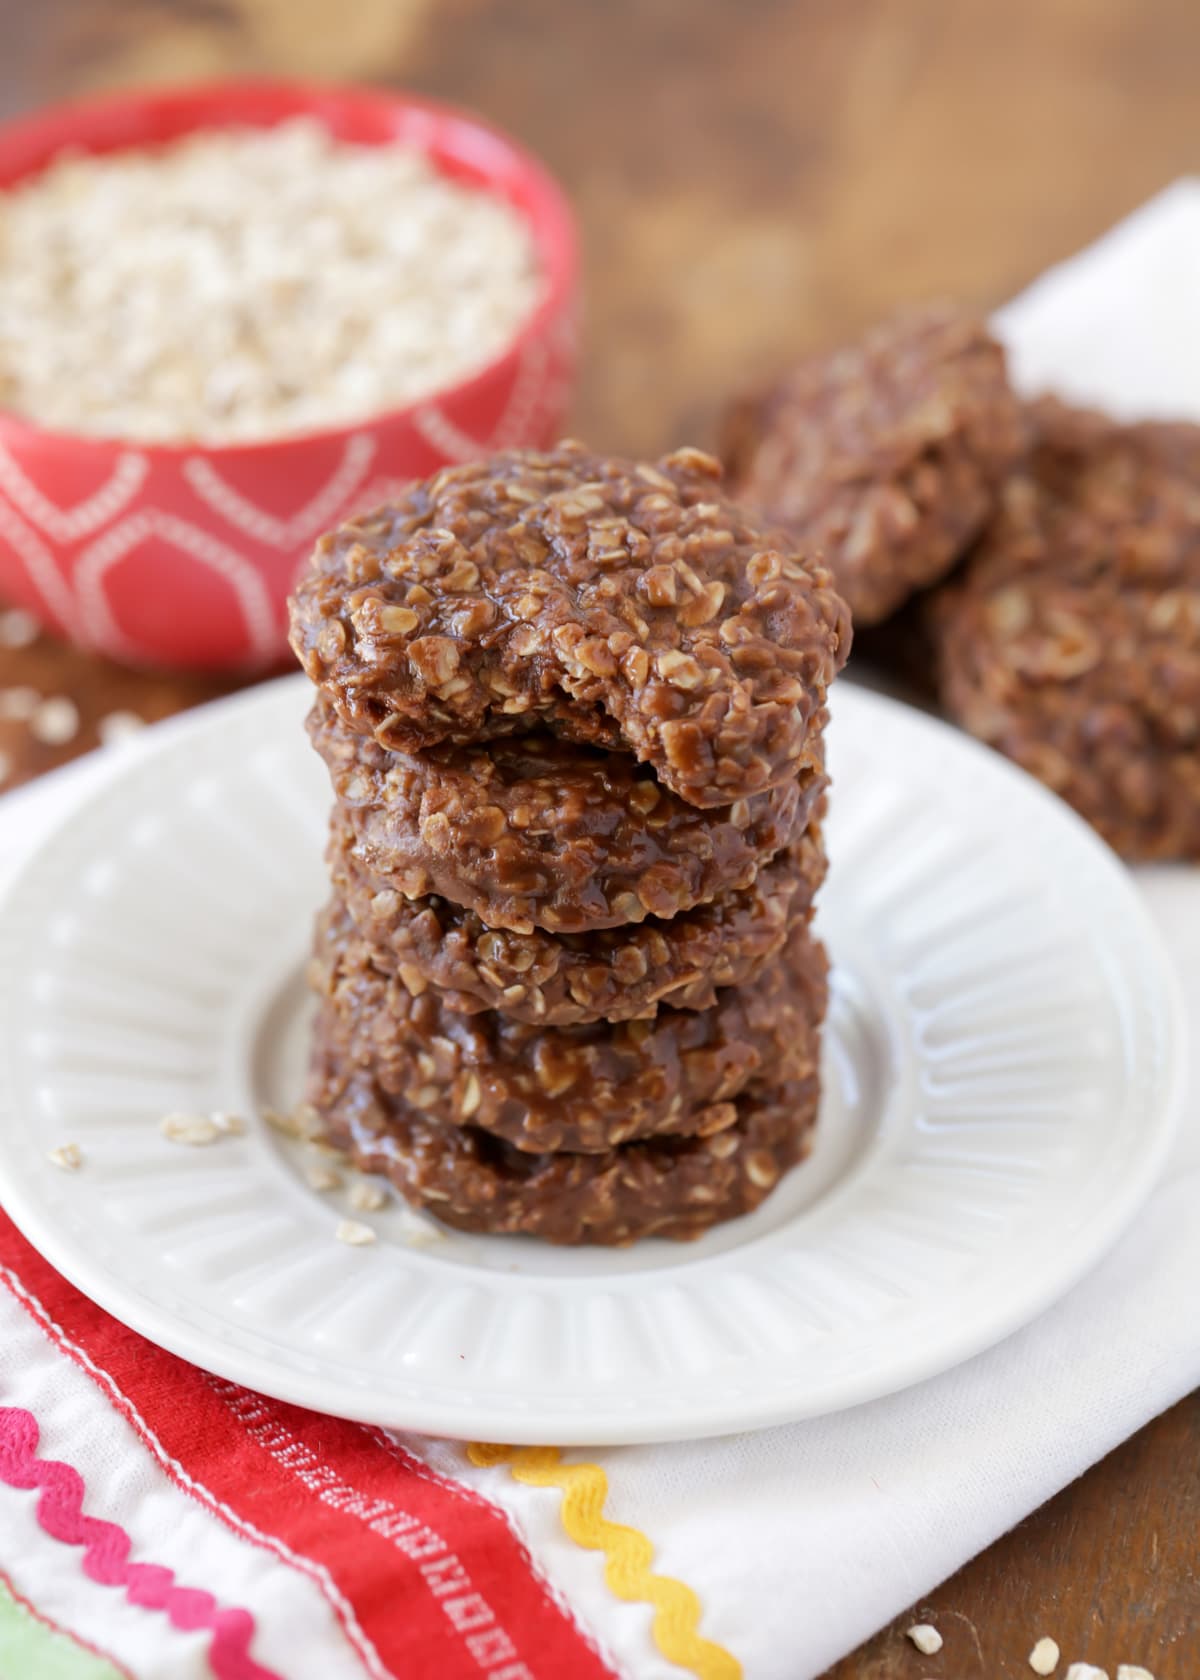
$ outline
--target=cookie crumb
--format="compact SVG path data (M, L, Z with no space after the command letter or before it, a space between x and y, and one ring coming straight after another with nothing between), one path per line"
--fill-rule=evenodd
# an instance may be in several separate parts
M29 720L30 732L36 740L46 745L55 746L63 745L73 740L79 731L80 719L78 708L72 700L63 696L56 696L40 701Z
M1046 1635L1037 1640L1028 1657L1028 1665L1038 1676L1047 1676L1053 1673L1060 1660L1060 1649L1056 1641Z
M1066 1672L1065 1680L1109 1680L1107 1671L1103 1669L1086 1662L1076 1662L1071 1664Z
M40 633L40 623L33 614L22 608L11 608L0 614L0 645L7 649L20 649L32 645L37 639Z
M1152 1673L1144 1667L1138 1665L1120 1664L1117 1669L1116 1680L1154 1680Z
M387 1192L377 1183L368 1179L358 1179L351 1185L348 1195L349 1204L358 1211L369 1212L379 1211L387 1205L389 1198Z
M102 717L97 724L97 734L102 745L114 745L130 738L146 727L146 720L136 713L126 710L115 710Z
M72 1171L77 1170L83 1165L83 1157L82 1152L78 1145L72 1142L68 1142L49 1151L47 1159L57 1167L65 1171Z
M358 1221L346 1219L339 1222L336 1228L335 1235L338 1240L350 1246L363 1246L376 1242L376 1233L372 1228Z
M208 1116L180 1113L170 1113L160 1121L160 1132L168 1141L189 1146L204 1146L212 1144L222 1135L219 1127Z
M941 1650L944 1642L939 1632L931 1624L914 1624L907 1629L907 1637L920 1653L932 1656Z
M314 1191L325 1192L339 1188L342 1181L339 1173L331 1166L323 1162L315 1162L305 1166L304 1175L306 1182Z

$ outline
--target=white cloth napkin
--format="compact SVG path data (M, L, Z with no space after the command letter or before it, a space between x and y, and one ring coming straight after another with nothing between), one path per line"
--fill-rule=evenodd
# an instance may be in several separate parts
M904 1394L828 1419L715 1441L564 1454L602 1464L610 1483L606 1515L642 1530L654 1542L656 1571L687 1583L700 1598L702 1634L737 1658L748 1680L808 1680L933 1586L1144 1423L1200 1383L1200 1335L1194 1304L1200 1258L1200 1089L1193 1074L1181 1137L1169 1174L1125 1239L1086 1282L1039 1320L984 1356ZM1086 253L1047 275L997 317L1024 389L1058 388L1130 414L1168 412L1200 419L1200 182L1173 186ZM420 1438L406 1443L438 1469L469 1483L509 1511L537 1562L622 1673L643 1680L732 1672L670 1663L654 1647L647 1605L620 1603L605 1585L603 1558L566 1538L557 1491L518 1485L504 1467L472 1468L461 1445ZM1182 974L1189 1024L1200 1028L1200 869L1142 871L1139 881ZM86 763L0 804L0 877L85 790L97 767ZM944 1672L953 1674L960 1628L948 1625ZM1044 1629L1013 1628L1013 1659ZM1153 1653L1092 1653L1092 1660L1150 1661Z

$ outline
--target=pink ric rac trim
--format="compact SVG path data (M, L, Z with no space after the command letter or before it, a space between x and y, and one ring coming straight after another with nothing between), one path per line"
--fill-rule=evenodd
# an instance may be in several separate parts
M37 1457L40 1430L33 1414L23 1408L0 1407L0 1480L14 1488L41 1490L36 1509L37 1522L48 1535L68 1545L84 1547L83 1572L98 1584L123 1588L127 1601L143 1609L163 1611L172 1626L182 1632L210 1629L209 1661L217 1680L283 1680L277 1673L258 1664L248 1652L256 1628L252 1614L243 1608L221 1609L211 1593L176 1585L173 1570L163 1566L128 1561L132 1545L129 1535L115 1523L83 1515L84 1479L69 1464Z

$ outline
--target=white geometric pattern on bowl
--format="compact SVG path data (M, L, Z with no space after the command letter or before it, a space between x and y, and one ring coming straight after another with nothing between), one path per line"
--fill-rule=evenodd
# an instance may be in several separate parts
M208 1149L181 1149L158 1136L158 1119L169 1110L248 1109L294 1097L302 1072L306 1015L301 974L312 911L323 896L327 783L300 726L310 692L291 678L208 710L113 775L24 871L0 909L0 1195L28 1236L83 1290L145 1334L227 1377L308 1406L416 1430L518 1441L596 1443L716 1433L835 1410L940 1371L1026 1322L1083 1274L1134 1211L1165 1155L1177 1086L1178 1028L1172 980L1128 876L1067 810L993 755L927 718L842 683L833 709L831 867L819 921L836 963L818 1149L755 1214L692 1244L577 1251L451 1233L431 1247L409 1247L397 1213L367 1216L382 1240L351 1250L332 1237L344 1206L307 1188L293 1149L263 1127ZM47 1149L69 1139L84 1149L86 1168L66 1175L46 1162Z
M162 655L129 620L149 590L170 602L180 561L198 570L220 597L247 667L266 666L285 653L283 599L318 535L344 519L396 496L407 480L395 470L397 461L421 459L423 471L514 447L552 441L566 411L577 340L574 316L565 313L523 344L510 371L489 398L496 410L472 432L453 416L462 393L432 398L400 416L368 419L343 438L277 440L297 456L294 472L260 466L254 451L217 452L106 447L106 439L72 466L72 479L90 475L89 488L70 505L61 505L40 480L47 467L37 450L0 437L0 571L10 592L79 644L114 657L142 663ZM61 450L48 461L55 474L64 470ZM281 483L290 505L278 507Z

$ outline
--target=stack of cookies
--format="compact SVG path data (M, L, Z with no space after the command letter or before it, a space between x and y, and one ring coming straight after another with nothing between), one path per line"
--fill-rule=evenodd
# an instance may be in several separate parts
M578 1243L623 1243L648 1234L684 1239L755 1207L807 1149L818 1102L818 1042L826 998L826 959L809 926L825 863L821 834L826 689L849 652L848 612L823 568L767 543L722 495L717 463L685 449L652 466L598 458L568 443L547 454L513 453L443 473L323 540L293 602L292 644L318 691L309 729L336 791L329 855L334 893L319 920L312 976L319 1000L310 1094L332 1141L452 1226Z

